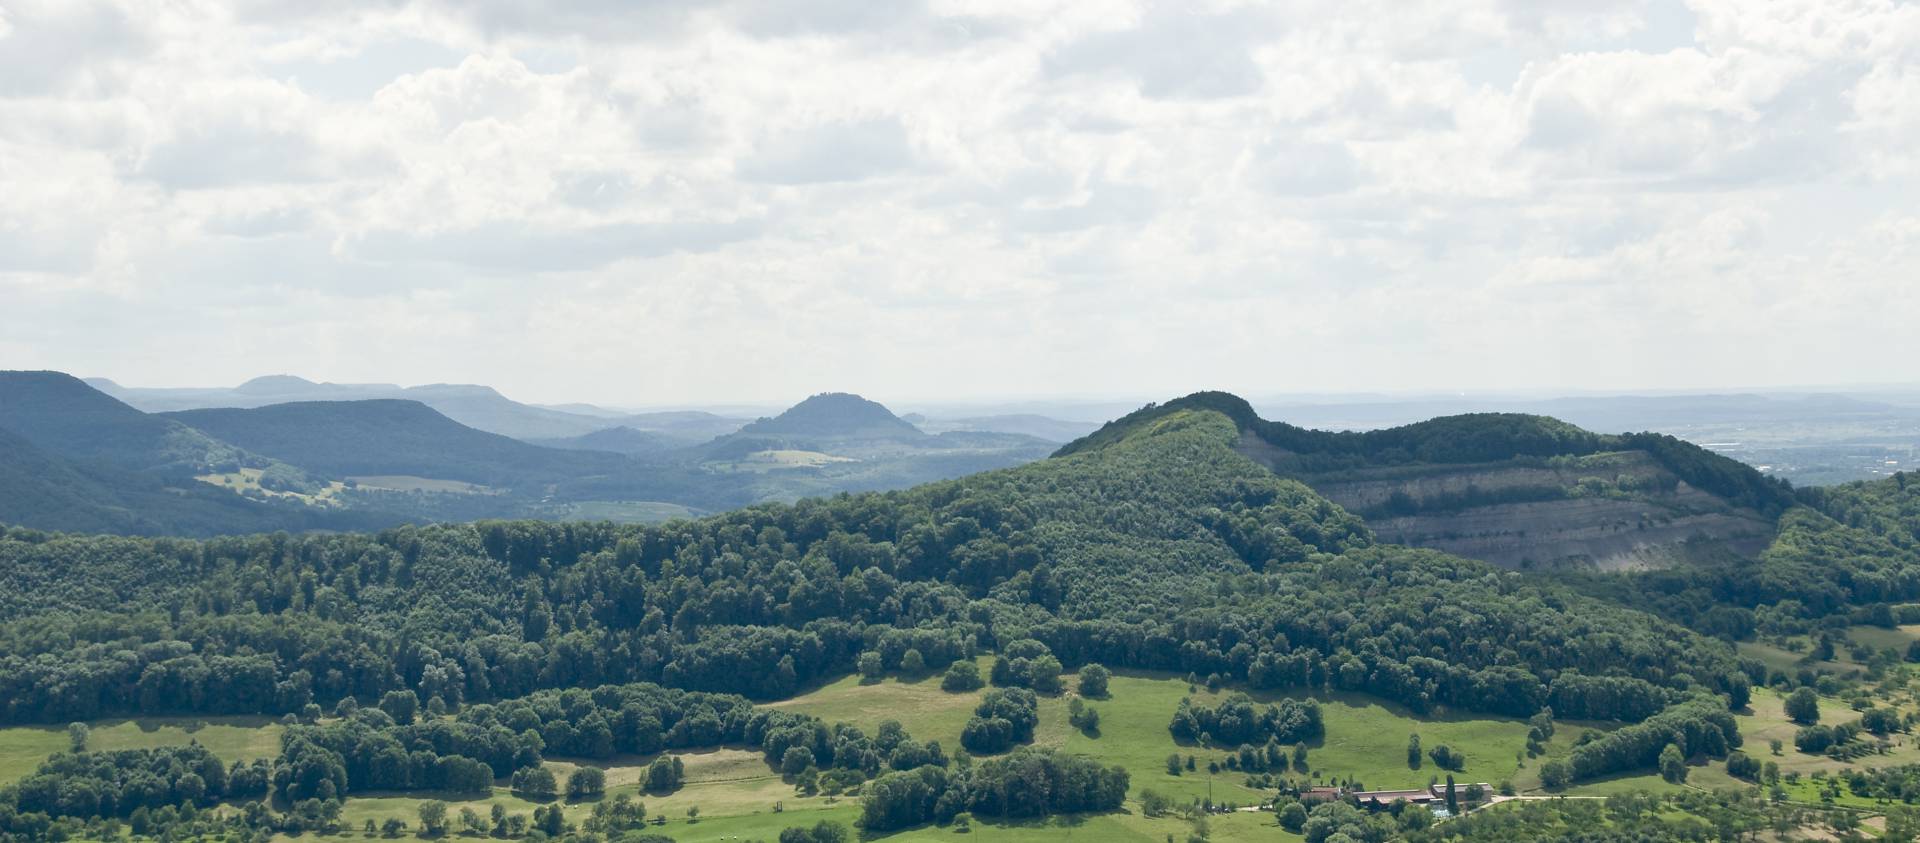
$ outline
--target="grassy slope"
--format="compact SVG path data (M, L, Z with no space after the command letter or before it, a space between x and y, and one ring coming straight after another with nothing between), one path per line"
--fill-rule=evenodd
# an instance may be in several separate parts
M100 751L186 745L191 741L198 741L226 762L276 756L279 752L280 726L265 718L233 717L206 718L151 718L94 722L88 744L89 748ZM0 785L11 783L31 773L47 756L67 749L68 738L64 727L17 727L0 729Z
M1370 788L1417 787L1444 773L1426 762L1419 771L1408 768L1404 754L1409 733L1418 732L1426 749L1444 743L1468 755L1466 769L1454 775L1461 781L1518 780L1527 727L1524 721L1494 717L1453 717L1417 718L1401 708L1361 695L1319 696L1328 733L1324 740L1308 744L1310 766L1319 780L1357 779ZM1101 714L1101 732L1091 737L1067 725L1067 697L1043 698L1035 743L1059 747L1125 766L1131 774L1134 795L1149 787L1180 799L1205 797L1208 789L1207 758L1224 758L1227 751L1177 745L1166 728L1173 712L1189 687L1172 676L1131 673L1112 678L1108 698L1089 702ZM892 678L863 686L857 677L849 677L782 704L832 721L843 720L871 729L884 719L899 719L915 737L939 739L948 748L958 746L958 735L981 693L949 694L940 690L937 676L908 682ZM1264 794L1244 787L1245 775L1224 770L1212 779L1215 800L1250 804ZM1199 769L1176 777L1166 773L1165 758L1174 754L1195 755ZM1221 696L1199 688L1194 701L1215 704ZM1276 700L1281 694L1255 694L1256 700ZM1578 731L1570 726L1561 730L1562 738ZM983 673L992 659L981 659Z

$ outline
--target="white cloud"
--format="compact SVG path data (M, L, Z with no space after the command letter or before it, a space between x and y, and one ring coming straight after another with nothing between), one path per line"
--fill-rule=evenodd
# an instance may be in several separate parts
M856 181L905 169L913 164L913 154L906 130L897 119L880 119L855 122L834 123L787 132L768 133L760 139L753 152L740 162L737 172L746 181L788 185Z
M271 0L0 0L0 326L10 365L57 367L134 383L232 382L270 369L344 380L492 382L524 398L638 403L755 398L845 387L891 396L1055 392L1163 395L1207 384L1254 391L1538 385L1663 386L1910 379L1920 248L1909 199L1920 191L1920 6L1891 0L1315 0L1278 6L1232 0L927 0L920 2L365 0L328 4Z

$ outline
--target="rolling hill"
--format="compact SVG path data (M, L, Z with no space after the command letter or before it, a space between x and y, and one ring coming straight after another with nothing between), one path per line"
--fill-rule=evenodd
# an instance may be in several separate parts
M627 460L619 455L545 448L467 427L416 401L377 399L360 401L298 402L247 409L208 409L166 413L161 417L201 430L254 451L335 478L369 475L403 475L522 490L569 479L625 470Z

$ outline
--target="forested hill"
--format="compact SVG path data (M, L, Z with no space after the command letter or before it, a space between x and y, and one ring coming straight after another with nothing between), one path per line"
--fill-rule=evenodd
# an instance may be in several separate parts
M1246 400L1224 392L1201 392L1134 412L1059 450L1063 455L1101 447L1158 418L1185 409L1209 409L1227 415L1240 430L1283 452L1273 466L1284 473L1316 474L1378 466L1487 463L1527 457L1584 456L1608 451L1645 450L1687 482L1744 506L1776 515L1797 502L1790 484L1766 476L1747 465L1667 435L1651 433L1600 434L1545 416L1503 413L1481 413L1442 417L1410 425L1369 431L1318 431L1260 418Z
M517 487L546 483L625 468L626 458L613 454L546 448L464 426L421 403L409 400L378 399L356 401L287 403L249 409L202 409L163 414L163 418L174 420L256 452L334 477L361 475L408 475L455 480L490 486Z
M738 434L745 436L843 437L922 439L927 436L911 424L899 418L884 406L849 393L823 393L810 397L775 417L756 420L741 429Z
M178 422L145 414L64 373L40 371L0 371L0 426L49 453L134 470L162 469L196 472L221 464L240 464L246 461L245 453Z
M1796 501L1792 488L1745 465L1660 433L1599 434L1544 416L1488 413L1444 417L1400 427L1362 432L1323 432L1261 419L1244 400L1212 391L1141 409L1060 450L1065 455L1103 448L1172 414L1203 408L1232 418L1239 431L1238 451L1282 475L1296 478L1363 517L1389 542L1431 547L1512 567L1597 567L1603 569L1670 567L1703 556L1759 554L1772 538L1775 522Z
M1377 543L1365 524L1302 485L1276 476L1237 453L1233 422L1213 412L1180 411L1098 449L897 492L833 496L654 526L497 522L394 529L374 535L278 535L194 541L65 536L15 529L0 538L0 721L57 722L118 714L283 712L352 695L371 700L399 687L451 701L506 698L542 688L638 681L772 698L853 669L856 655L871 650L893 668L911 647L934 668L971 651L1033 638L1061 662L1214 674L1262 688L1332 687L1370 692L1424 711L1439 707L1528 715L1550 704L1560 717L1639 720L1693 690L1745 690L1730 648L1655 619L1469 560Z

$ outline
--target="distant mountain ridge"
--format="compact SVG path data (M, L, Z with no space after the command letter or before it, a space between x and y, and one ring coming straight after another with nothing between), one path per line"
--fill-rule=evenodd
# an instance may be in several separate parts
M902 417L924 431L935 435L953 432L1018 434L1058 443L1066 443L1090 434L1100 427L1100 423L1065 420L1037 414L1026 413L957 417L933 416L917 413Z
M617 426L574 437L526 440L531 444L555 449L598 451L635 455L642 454L664 454L678 446L678 441L671 436L656 432L640 430L625 426Z
M556 439L579 436L618 426L660 432L689 445L737 430L744 421L707 413L683 412L624 414L593 407L592 413L515 402L489 386L468 384L435 384L407 387L385 383L325 384L285 374L256 377L232 388L130 388L105 378L88 379L88 384L143 411L157 413L216 408L252 408L282 403L398 399L417 401L468 427L519 439Z

